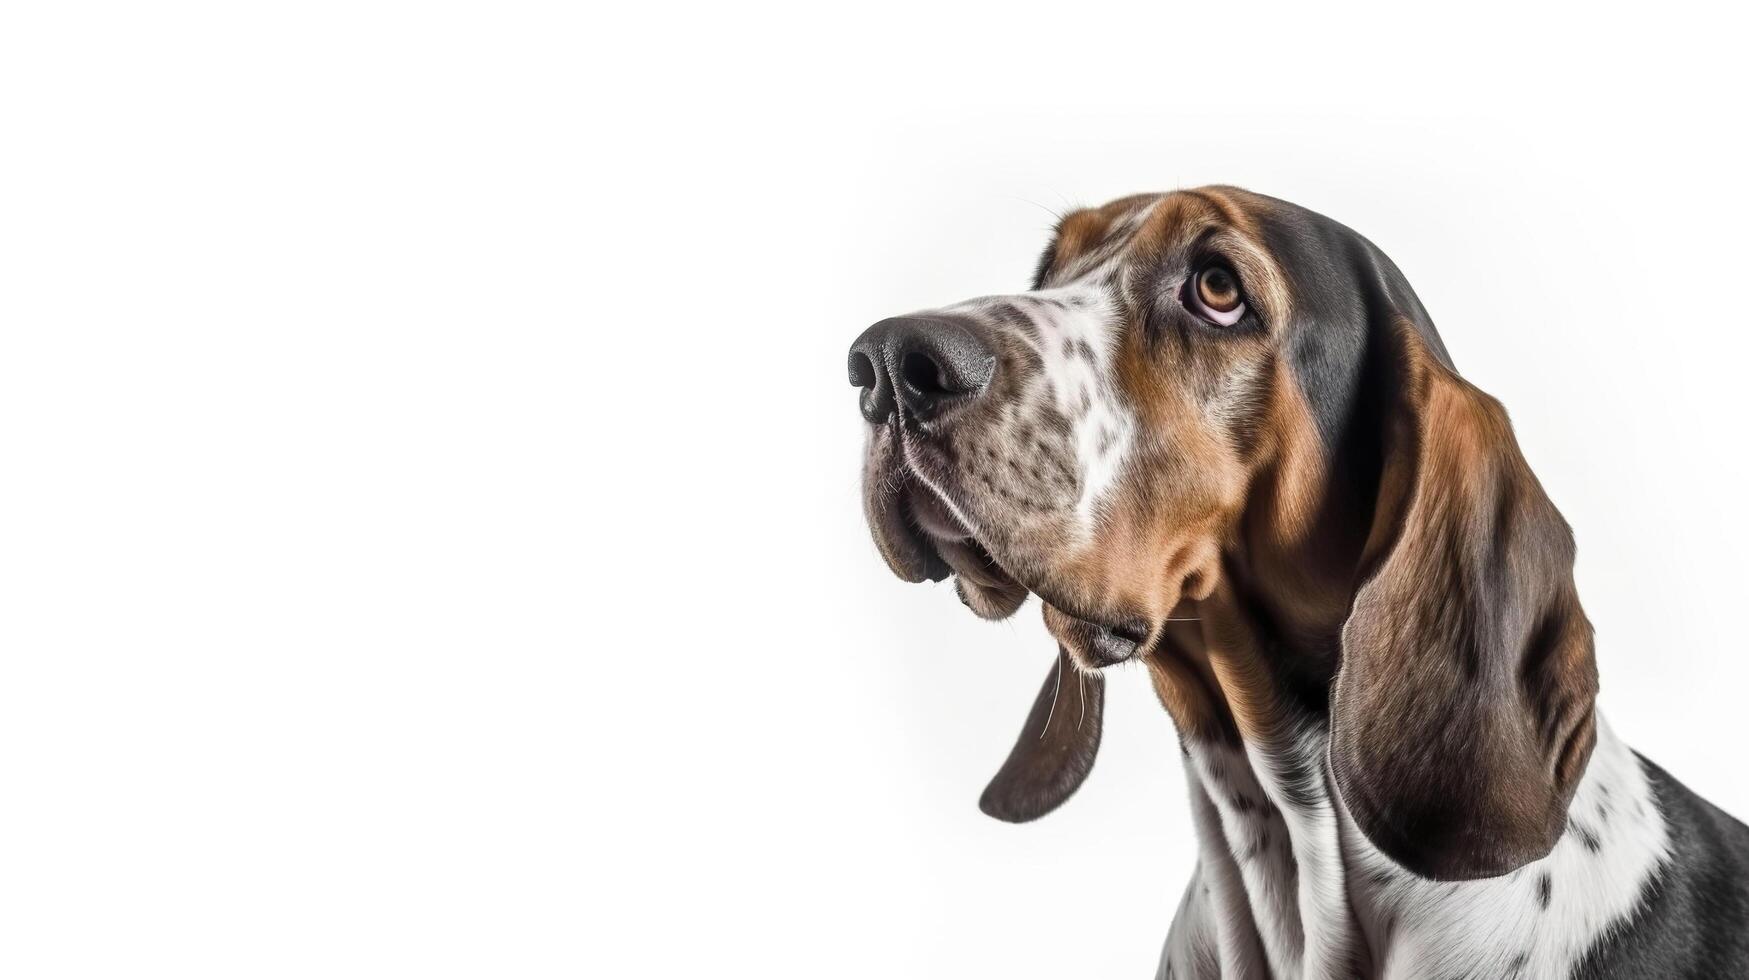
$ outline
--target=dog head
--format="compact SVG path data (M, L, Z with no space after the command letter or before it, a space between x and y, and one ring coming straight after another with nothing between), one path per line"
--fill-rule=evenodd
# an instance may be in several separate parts
M1437 877L1476 877L1508 871L1552 848L1593 739L1591 634L1571 587L1572 537L1524 463L1500 405L1459 378L1427 314L1397 268L1367 240L1336 223L1284 202L1225 187L1131 197L1064 217L1040 261L1032 289L880 321L854 342L848 365L868 427L864 507L878 547L894 572L910 582L954 575L961 600L981 617L1005 618L1035 593L1061 656L1009 761L984 795L985 811L1008 820L1031 819L1059 805L1084 779L1098 743L1099 669L1133 659L1146 664L1184 739L1269 740L1291 716L1317 718L1330 729L1331 767L1348 809L1375 844L1414 871ZM1065 670L1092 677L1091 693L1055 710Z

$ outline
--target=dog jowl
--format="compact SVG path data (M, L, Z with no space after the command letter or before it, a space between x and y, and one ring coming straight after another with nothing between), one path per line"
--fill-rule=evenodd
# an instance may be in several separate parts
M1317 436L1271 325L1289 313L1279 269L1229 191L1134 197L1067 217L1041 261L1033 290L883 320L858 338L850 353L850 374L870 426L865 473L865 508L880 551L897 574L909 582L955 575L962 600L982 617L1011 615L1031 592L1041 597L1053 631L1083 667L1103 666L1151 650L1182 601L1205 598L1219 578L1222 542L1238 528L1245 500L1261 477L1278 483L1277 506L1308 507L1287 482L1318 454L1294 455Z

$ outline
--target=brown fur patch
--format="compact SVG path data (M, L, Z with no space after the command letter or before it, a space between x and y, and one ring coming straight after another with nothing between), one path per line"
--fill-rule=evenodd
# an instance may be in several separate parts
M1458 378L1404 277L1371 243L1323 217L1231 187L1123 198L1064 217L1038 275L1040 291L961 304L998 367L988 388L936 419L900 420L871 439L870 521L887 534L882 553L903 578L936 577L951 565L974 610L1001 617L1034 591L1066 664L1084 671L1137 655L1184 737L1267 743L1327 716L1334 776L1356 821L1374 843L1415 872L1449 878L1494 873L1546 852L1593 746L1591 635L1572 584L1572 538L1522 458L1500 405ZM1096 740L1023 737L1010 764L1029 774L997 810L1019 820L1056 805L1084 775ZM1247 307L1235 321L1186 302L1185 286L1210 261L1231 267ZM970 515L960 528L884 482L902 455L904 469ZM1040 695L1027 731L1050 727L1052 702Z
M1359 825L1381 849L1420 874L1443 879L1497 875L1546 854L1562 833L1566 808L1593 743L1596 682L1590 626L1578 604L1572 576L1573 546L1570 532L1524 461L1501 405L1434 360L1408 325L1399 329L1404 373L1402 415L1385 492L1401 509L1380 511L1373 541L1380 550L1378 570L1360 591L1344 633L1344 661L1334 700L1331 756L1336 779Z
M1285 277L1265 244L1252 211L1269 206L1267 200L1229 188L1133 196L1067 216L1058 229L1051 280L1062 281L1121 243L1124 295L1137 321L1124 328L1114 376L1143 433L1125 463L1131 476L1110 492L1091 542L1059 557L1051 599L1069 612L1046 603L1046 623L1084 667L1099 665L1078 615L1100 620L1164 622L1176 608L1219 596L1224 582L1223 556L1256 536L1273 542L1271 570L1301 572L1305 555L1329 544L1315 533L1323 518L1323 452L1303 394L1277 351L1277 335L1292 314ZM1252 729L1267 725L1263 667L1249 664L1238 627L1181 638L1169 649L1163 632L1144 645L1151 676L1162 701L1186 729L1217 735L1234 731L1236 714ZM1233 266L1265 331L1211 337L1194 344L1150 335L1139 323L1157 294L1177 287L1149 278L1161 266L1187 270L1202 252L1219 253ZM1296 583L1290 594L1305 605L1292 616L1297 629L1335 632L1351 584L1339 575ZM1223 702L1232 696L1246 699L1238 712Z

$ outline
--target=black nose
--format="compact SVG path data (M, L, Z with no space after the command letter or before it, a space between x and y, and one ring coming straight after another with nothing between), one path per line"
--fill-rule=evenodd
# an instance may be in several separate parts
M890 418L897 405L916 418L927 417L949 403L974 397L988 385L994 371L995 357L969 326L948 317L915 316L889 318L869 327L852 345L849 356L850 384L862 388L860 407L865 419L878 424Z

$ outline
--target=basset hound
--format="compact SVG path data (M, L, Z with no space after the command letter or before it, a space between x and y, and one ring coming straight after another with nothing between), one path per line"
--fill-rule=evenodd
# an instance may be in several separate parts
M1227 186L1129 197L1064 217L1039 262L1031 290L879 321L851 346L848 369L867 423L864 506L880 555L904 581L955 579L959 599L982 618L1007 618L1033 593L1060 651L1012 751L982 796L981 809L1002 821L1032 821L1063 803L1089 774L1101 736L1102 667L1139 660L1176 725L1198 840L1198 864L1169 929L1157 975L1168 978L1749 977L1749 830L1620 742L1597 712L1593 634L1573 585L1573 535L1525 461L1501 404L1459 376L1426 310L1390 258L1348 227L1288 203Z

